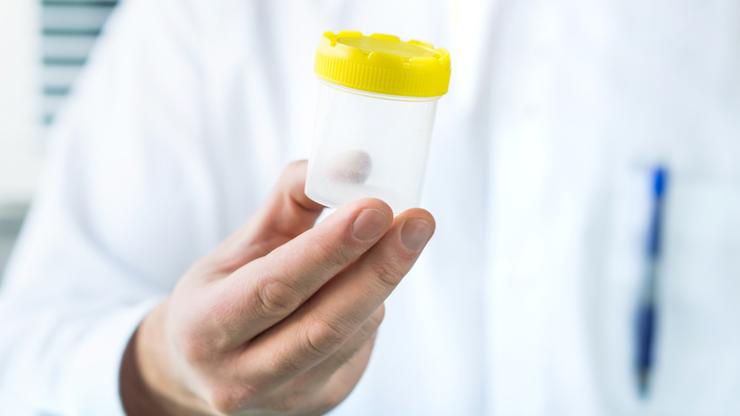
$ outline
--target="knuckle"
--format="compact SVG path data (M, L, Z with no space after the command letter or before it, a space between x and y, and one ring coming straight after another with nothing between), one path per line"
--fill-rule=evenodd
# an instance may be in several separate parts
M400 259L394 258L388 258L380 261L372 262L369 266L378 283L386 290L395 288L400 282L406 273L405 269L402 265Z
M370 332L375 332L381 325L383 321L385 316L385 312L384 307L380 307L376 312L372 314L368 320L367 325Z
M305 333L305 343L308 351L317 356L323 356L329 354L337 348L342 343L346 336L344 331L337 325L326 320L322 320L316 319L309 324Z
M353 256L351 249L343 244L337 244L333 243L328 240L319 240L316 246L318 261L322 264L328 272L334 272L342 269L352 260Z
M235 411L237 408L231 395L219 391L213 393L209 401L210 407L214 410L220 414L229 414Z
M245 403L249 400L250 395L245 393L241 388L217 388L211 391L210 399L208 401L211 408L220 414L228 415L235 414L245 407Z
M283 281L269 277L265 277L258 280L256 294L260 312L263 316L270 317L279 317L287 315L300 305L302 299L298 291Z
M383 321L384 317L384 312L382 308L372 314L362 325L355 336L359 340L363 342L373 337L381 325Z
M283 378L303 372L305 369L305 365L301 357L295 356L282 356L273 361L270 366L271 370L271 374L279 378Z
M209 306L199 319L198 323L204 333L200 338L214 351L225 352L231 348L234 341L234 336L236 332L234 322L240 314L239 304L223 296L221 302L216 302Z
M321 402L322 411L326 412L338 406L347 397L347 393L337 389L331 389L323 395Z
M197 334L193 334L192 331L186 331L176 336L176 345L186 360L191 363L199 363L204 361L213 356L213 351L209 342Z

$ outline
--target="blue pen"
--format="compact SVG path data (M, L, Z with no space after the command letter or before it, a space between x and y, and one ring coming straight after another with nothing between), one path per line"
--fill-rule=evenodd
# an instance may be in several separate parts
M654 349L657 327L656 291L658 266L662 249L662 233L665 205L665 200L668 184L668 169L664 166L660 165L653 168L651 175L651 202L650 219L645 250L645 273L635 316L635 342L634 351L637 392L641 399L646 399L649 393L651 372L654 362Z

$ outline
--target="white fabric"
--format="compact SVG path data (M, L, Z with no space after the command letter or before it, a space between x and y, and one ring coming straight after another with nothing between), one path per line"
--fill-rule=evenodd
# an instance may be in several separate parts
M0 414L120 415L116 393L121 350L141 317L169 291L186 267L257 210L285 162L308 156L315 98L312 57L318 34L327 29L354 28L429 40L453 51L454 71L450 94L440 102L423 203L438 218L438 233L416 268L388 302L388 313L369 369L351 397L333 413L339 415L691 415L740 414L740 219L740 116L739 3L733 0L553 0L366 1L128 0L113 18L51 141L51 158L43 185L11 263L0 300ZM631 318L642 267L642 241L647 219L648 166L660 158L673 168L665 259L660 282L660 329L653 399L645 405L637 402L631 368Z

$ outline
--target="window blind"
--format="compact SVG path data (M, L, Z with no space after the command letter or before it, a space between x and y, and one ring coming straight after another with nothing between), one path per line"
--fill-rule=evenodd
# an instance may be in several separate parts
M42 79L43 83L42 120L43 124L48 125L52 123L57 112L69 92L71 86L83 66L87 61L88 56L105 22L118 1L114 0L41 0L42 8L41 22L42 34Z

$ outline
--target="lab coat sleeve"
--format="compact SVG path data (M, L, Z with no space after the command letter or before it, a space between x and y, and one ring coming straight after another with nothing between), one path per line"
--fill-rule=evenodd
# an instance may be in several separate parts
M123 414L118 388L119 369L122 353L140 321L169 291L191 260L201 254L202 248L191 241L212 241L204 222L213 215L192 200L207 199L208 183L198 149L203 143L203 116L199 104L198 27L187 1L156 0L129 0L111 17L100 44L49 140L49 158L42 183L7 271L0 294L0 414L110 415Z

